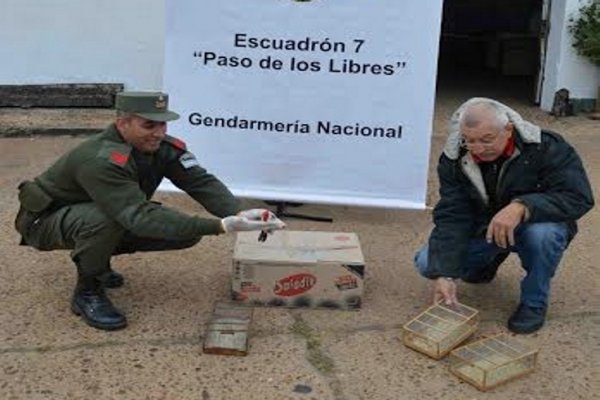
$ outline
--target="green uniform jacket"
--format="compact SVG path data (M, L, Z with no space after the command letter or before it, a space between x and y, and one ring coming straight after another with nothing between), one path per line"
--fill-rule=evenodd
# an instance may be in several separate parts
M235 214L240 210L238 201L222 182L201 167L182 141L169 136L162 142L158 151L152 154L143 154L126 144L113 123L101 133L87 140L60 158L45 172L33 182L53 200L50 208L56 209L69 204L93 201L107 217L112 219L136 236L161 239L184 240L197 238L206 235L222 233L220 220L191 216L150 201L150 200L164 176L188 194L215 216L222 217Z

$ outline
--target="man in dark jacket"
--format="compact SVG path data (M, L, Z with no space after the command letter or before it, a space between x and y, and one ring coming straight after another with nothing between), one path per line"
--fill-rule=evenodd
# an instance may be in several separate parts
M471 283L485 283L493 279L499 266L511 252L516 252L526 273L521 283L520 304L508 321L508 328L515 333L528 333L536 331L543 325L547 311L551 280L565 250L577 231L576 221L594 206L594 201L587 175L575 150L558 134L544 130L522 119L515 111L497 101L481 98L473 98L461 106L452 117L449 136L438 165L440 188L440 199L433 212L434 228L427 244L416 253L415 262L417 269L423 276L434 280L434 301L444 301L447 305L457 302L456 283L458 279Z
M284 228L284 223L267 210L257 209L241 211L237 200L222 182L202 168L183 142L166 134L166 122L180 117L168 109L168 97L165 93L143 92L124 92L118 94L116 100L117 116L116 121L99 134L89 139L61 157L47 170L32 181L23 182L19 187L20 209L15 222L16 229L22 236L22 244L41 250L72 249L71 257L77 267L78 278L71 304L72 311L94 327L106 330L120 329L126 326L126 317L113 306L103 289L123 286L123 276L110 268L111 255L141 251L155 251L188 248L199 242L202 236L241 231L270 231ZM202 218L185 214L150 200L164 176L187 193L219 219Z

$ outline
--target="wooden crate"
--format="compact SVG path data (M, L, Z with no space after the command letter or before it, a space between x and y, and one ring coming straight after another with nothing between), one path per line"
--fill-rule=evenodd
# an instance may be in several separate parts
M450 354L450 370L461 379L475 386L480 390L485 391L506 382L526 375L534 371L537 363L537 357L539 350L531 348L505 333L477 341L456 349Z
M206 326L203 347L203 352L209 354L230 355L243 356L247 355L248 343L248 333L252 317L252 308L230 303L219 302L215 305L212 317Z
M425 354L435 359L440 359L465 340L477 329L479 321L479 315L478 311L463 304L457 304L452 306L448 306L438 303L428 308L416 317L403 326L403 342L406 346Z

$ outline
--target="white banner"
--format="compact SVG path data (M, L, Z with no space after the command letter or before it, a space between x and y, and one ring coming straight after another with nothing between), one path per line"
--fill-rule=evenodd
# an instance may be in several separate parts
M415 1L403 0L316 0L305 2L289 0L232 0L214 1L178 0L167 1L165 87L170 96L170 108L182 115L181 120L170 123L169 133L184 140L203 166L220 178L237 196L263 199L405 208L424 208L442 5L442 0Z

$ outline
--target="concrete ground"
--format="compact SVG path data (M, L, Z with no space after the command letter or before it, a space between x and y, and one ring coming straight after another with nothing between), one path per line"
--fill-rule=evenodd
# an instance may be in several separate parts
M31 136L0 139L0 224L0 304L0 399L248 399L267 400L298 399L331 400L453 399L595 399L599 390L598 359L600 294L598 269L594 260L600 259L597 233L600 226L600 213L596 207L580 221L580 232L566 254L553 285L551 306L546 326L538 333L518 337L525 343L540 349L539 366L533 374L483 393L449 373L447 359L435 361L404 347L400 338L402 325L426 307L430 293L428 282L417 275L412 266L412 254L424 242L431 227L430 212L349 207L307 206L300 211L307 214L329 213L334 219L333 224L288 219L289 230L355 231L359 235L368 268L363 309L357 312L255 308L248 357L205 356L201 349L203 330L214 301L227 299L234 237L230 236L208 237L189 250L118 256L113 266L127 277L125 287L111 291L111 298L128 315L129 325L125 330L108 333L90 328L68 310L75 273L66 251L42 252L17 245L19 238L11 226L17 209L16 186L21 180L34 177L60 155L83 139L66 136L36 136L36 127L48 127L48 116L37 110L0 113L0 128L16 127L18 117L29 125ZM460 284L460 300L480 310L482 319L478 333L472 339L506 331L505 323L518 301L520 266L514 255L508 259L494 282L485 286ZM517 102L512 103L526 118L564 134L580 152L596 192L600 186L600 124L580 116L556 120L536 108ZM443 139L444 124L451 112L464 98L448 98L437 99L432 163L433 167ZM203 212L184 195L159 193L159 200L192 213ZM102 126L112 114L105 111L83 113ZM437 184L431 168L428 204L436 204ZM89 121L82 121L81 126L89 127Z

